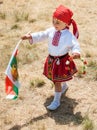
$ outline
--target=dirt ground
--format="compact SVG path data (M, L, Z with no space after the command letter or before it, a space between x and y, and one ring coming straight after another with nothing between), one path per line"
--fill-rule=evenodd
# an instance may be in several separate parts
M88 125L84 123L86 115L88 116L90 122L91 120L94 130L97 130L97 57L97 51L96 47L97 39L97 23L96 25L97 17L97 0L67 0L56 0L58 1L52 0L20 0L22 1L16 0L0 0L0 130L60 130L84 130L84 125ZM60 5L60 3L72 9L74 13L74 18L77 22L80 34L79 41L81 48L81 54L88 62L86 75L82 75L80 72L82 64L80 60L75 61L77 64L79 71L75 76L73 80L67 82L69 88L66 94L62 96L61 102L61 106L55 111L47 111L46 106L52 101L54 92L54 88L52 82L50 81L42 75L43 70L43 66L45 59L48 54L47 41L32 45L30 45L28 41L24 41L20 44L19 48L18 59L18 63L19 79L21 83L21 86L19 90L19 98L16 100L7 100L5 90L5 71L10 58L13 51L18 41L20 40L21 36L30 31L33 32L43 30L51 26L52 26L52 14L55 8ZM90 125L86 130L93 130Z

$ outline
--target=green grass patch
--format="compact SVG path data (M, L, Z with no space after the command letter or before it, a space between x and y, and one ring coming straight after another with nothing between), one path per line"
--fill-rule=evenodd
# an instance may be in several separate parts
M15 22L23 21L27 21L29 17L29 13L25 12L17 11L14 12Z
M34 88L34 87L38 87L39 88L44 86L45 85L45 81L43 79L37 78L35 79L30 81L30 86Z
M88 117L90 116L86 115L83 120L82 125L83 123L83 130L94 130L94 126L93 121Z
M5 20L6 18L6 16L5 12L0 12L0 19L1 19Z

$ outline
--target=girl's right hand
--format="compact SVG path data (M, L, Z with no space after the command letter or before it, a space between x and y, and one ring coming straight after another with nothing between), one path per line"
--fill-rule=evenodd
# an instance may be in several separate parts
M29 34L27 34L21 37L22 40L27 40L28 38L28 40L32 39L32 36Z

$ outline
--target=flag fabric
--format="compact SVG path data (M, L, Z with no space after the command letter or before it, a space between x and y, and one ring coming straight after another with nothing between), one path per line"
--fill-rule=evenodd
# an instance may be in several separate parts
M19 91L19 87L20 85L19 80L18 69L17 58L17 54L19 45L22 40L20 40L14 50L11 57L8 65L5 73L6 75L5 81L6 93L7 94L6 98L9 99L16 99L18 97Z

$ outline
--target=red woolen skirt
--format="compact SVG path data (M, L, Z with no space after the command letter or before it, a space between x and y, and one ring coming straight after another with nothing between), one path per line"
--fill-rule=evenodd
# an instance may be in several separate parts
M44 71L43 73L46 77L54 82L62 82L67 81L71 79L72 79L72 77L77 71L76 65L75 65L74 61L70 61L69 58L70 57L67 53L66 55L59 57L54 57L49 55L46 59L44 66Z

